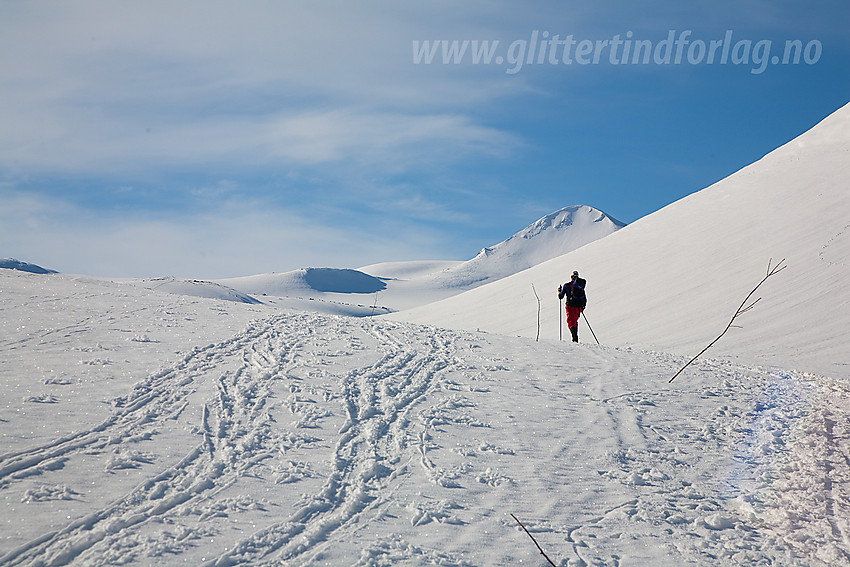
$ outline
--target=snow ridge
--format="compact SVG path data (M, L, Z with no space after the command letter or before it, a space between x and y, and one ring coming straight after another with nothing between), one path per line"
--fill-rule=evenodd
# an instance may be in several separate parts
M249 304L258 304L262 302L247 294L216 282L191 279L180 279L172 277L164 277L133 281L134 284L153 290L158 290L180 295L217 299Z

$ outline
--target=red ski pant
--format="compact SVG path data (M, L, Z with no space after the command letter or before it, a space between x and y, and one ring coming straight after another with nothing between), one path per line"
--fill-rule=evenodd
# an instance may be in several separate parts
M566 306L567 318L567 324L568 328L572 328L578 326L578 321L583 311L583 307Z

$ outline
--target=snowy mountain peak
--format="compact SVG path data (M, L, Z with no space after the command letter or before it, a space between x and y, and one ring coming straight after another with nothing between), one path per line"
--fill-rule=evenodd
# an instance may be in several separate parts
M579 227L590 226L594 223L601 223L612 232L626 225L614 219L602 211L588 205L575 205L563 208L547 215L536 221L500 245L504 245L511 240L518 238L529 239L542 235L550 231L562 231L567 230L574 226Z
M560 209L541 218L501 243L483 249L472 260L451 268L446 271L454 286L467 287L497 280L532 267L581 247L615 232L625 225L598 209L585 205L575 205Z
M602 211L590 206L584 205L574 205L554 212L542 218L531 225L527 231L533 229L537 229L541 230L551 226L557 228L559 228L573 224L573 219L579 217L588 217L594 222L601 222L606 220L620 227L625 225L617 221Z

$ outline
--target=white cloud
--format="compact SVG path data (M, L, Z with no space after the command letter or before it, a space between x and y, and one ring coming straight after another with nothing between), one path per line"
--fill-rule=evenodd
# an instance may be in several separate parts
M476 124L467 116L438 114L420 115L351 109L338 109L325 112L309 112L277 118L269 124L270 140L274 153L298 163L319 163L349 160L394 168L412 161L420 163L439 157L447 161L472 154L502 154L519 144L513 137L496 129Z
M302 2L236 4L229 2L161 2L123 3L98 1L54 4L14 3L0 7L0 167L12 174L26 175L43 172L95 175L131 175L158 167L198 168L211 163L235 168L276 167L279 159L307 167L334 160L359 164L406 163L401 154L413 150L424 161L505 150L516 144L512 136L482 123L472 114L476 106L522 88L522 82L449 72L430 73L411 64L411 40L429 34L418 10L395 6Z

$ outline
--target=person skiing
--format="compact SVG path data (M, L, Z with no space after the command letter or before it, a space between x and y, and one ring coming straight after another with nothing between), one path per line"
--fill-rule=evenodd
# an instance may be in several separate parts
M578 342L578 321L586 305L587 301L585 292L586 280L579 277L578 271L574 271L571 277L571 281L563 285L558 287L558 294L559 300L566 298L567 325L571 333L573 342Z

